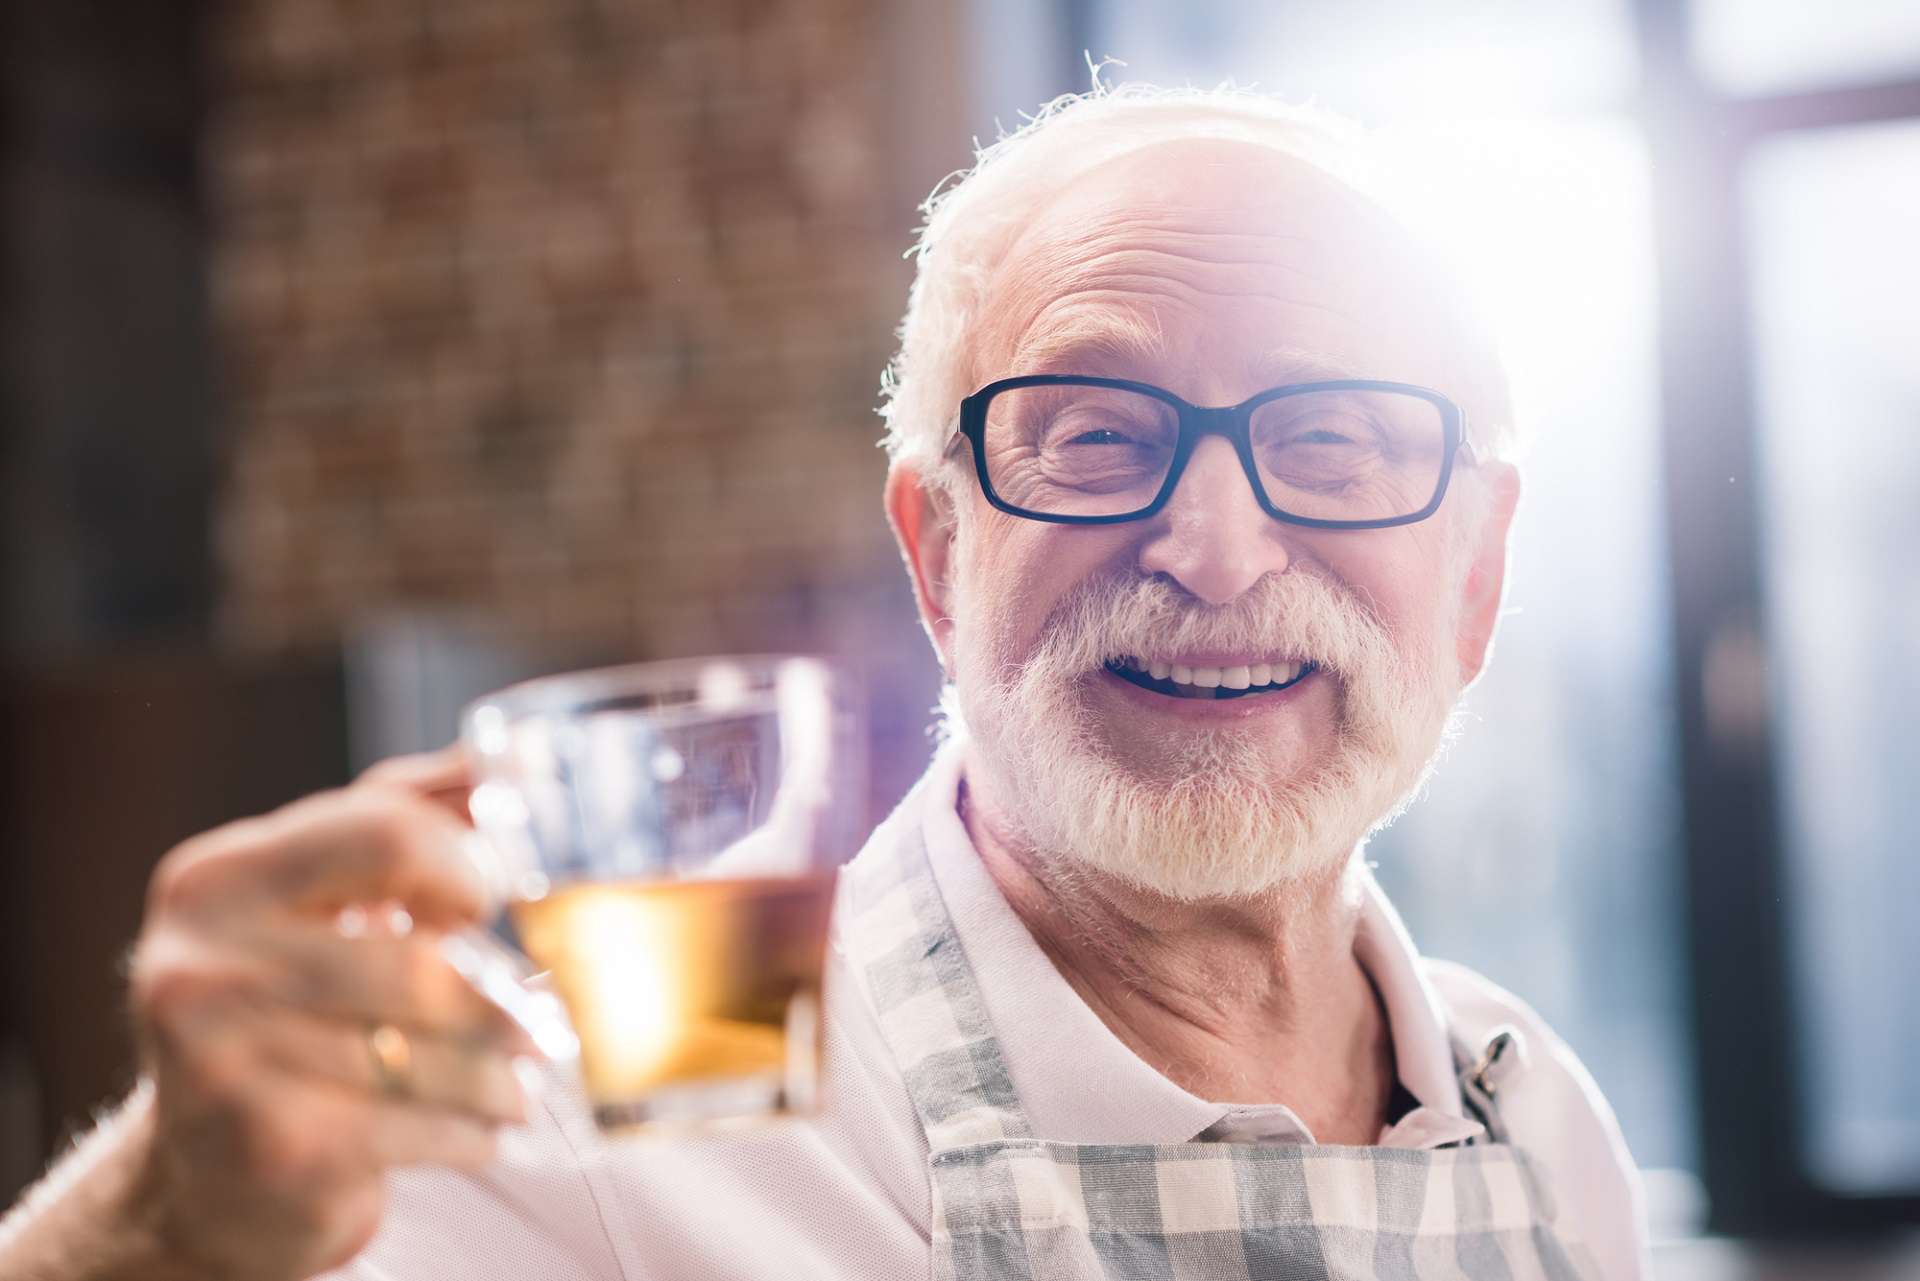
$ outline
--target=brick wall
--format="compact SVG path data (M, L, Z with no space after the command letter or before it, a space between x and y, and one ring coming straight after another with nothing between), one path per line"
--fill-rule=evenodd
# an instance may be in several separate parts
M214 231L213 304L229 442L218 528L222 636L242 650L330 647L363 615L392 607L460 609L534 651L650 656L771 646L840 649L870 667L876 697L917 703L899 714L923 723L931 672L878 505L883 467L872 404L910 273L901 259L918 197L967 155L948 11L872 0L251 0L217 9L210 30L211 120L205 156Z

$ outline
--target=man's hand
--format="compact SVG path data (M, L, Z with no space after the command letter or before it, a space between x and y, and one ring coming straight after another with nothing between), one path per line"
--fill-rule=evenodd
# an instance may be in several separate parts
M144 1082L122 1118L82 1153L86 1168L31 1197L22 1221L0 1229L0 1272L17 1260L34 1277L179 1274L256 1281L305 1278L338 1266L366 1245L380 1221L384 1169L421 1162L473 1169L490 1160L497 1126L524 1120L524 1100L511 1060L534 1049L523 1030L459 976L438 950L445 933L475 924L487 909L478 873L461 851L468 780L457 750L384 762L350 786L194 837L167 854L151 881L145 923L131 963L132 997Z

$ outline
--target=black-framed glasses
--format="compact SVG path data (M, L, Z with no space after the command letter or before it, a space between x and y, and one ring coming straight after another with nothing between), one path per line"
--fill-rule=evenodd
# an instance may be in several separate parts
M992 381L961 401L957 438L970 441L981 489L993 507L1018 517L1061 524L1110 524L1152 517L1168 502L1201 438L1218 434L1232 443L1260 507L1275 520L1317 528L1374 529L1415 523L1439 510L1458 456L1464 466L1474 462L1462 410L1446 396L1429 388L1392 381L1353 379L1306 382L1272 388L1230 407L1200 407L1152 384L1102 377L1038 374Z

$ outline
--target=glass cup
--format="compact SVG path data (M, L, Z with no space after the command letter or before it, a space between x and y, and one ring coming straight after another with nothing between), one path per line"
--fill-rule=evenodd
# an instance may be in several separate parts
M469 804L516 940L563 1004L576 1040L579 1071L601 1130L618 1132L732 1123L813 1110L819 1088L821 980L835 869L852 851L864 790L857 727L844 685L820 659L769 655L643 664L536 679L484 697L464 710L461 734L477 780Z

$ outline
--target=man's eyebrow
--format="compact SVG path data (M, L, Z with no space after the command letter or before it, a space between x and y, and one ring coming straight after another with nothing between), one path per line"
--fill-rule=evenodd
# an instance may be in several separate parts
M1009 375L1049 373L1061 374L1098 373L1146 380L1169 365L1173 353L1162 332L1150 322L1119 316L1093 316L1081 314L1049 326L1038 332L1030 331L1014 349Z
M1150 382L1167 375L1176 363L1174 350L1164 334L1149 323L1125 319L1083 317L1029 336L1017 347L1006 375L1050 373L1117 376ZM1265 350L1250 363L1249 376L1260 388L1303 382L1381 377L1334 355L1299 345L1283 344Z

